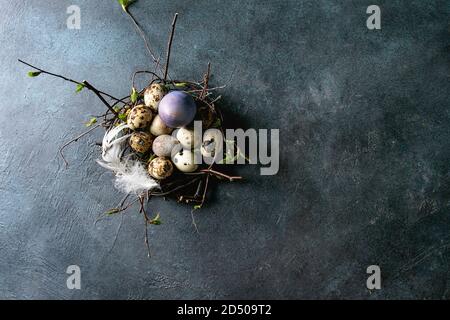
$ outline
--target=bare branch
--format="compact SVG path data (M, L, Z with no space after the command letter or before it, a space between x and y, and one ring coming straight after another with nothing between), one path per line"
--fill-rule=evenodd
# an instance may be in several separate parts
M68 163L64 156L63 151L66 147L73 143L78 141L78 140L91 132L97 128L101 126L101 124L98 124L86 131L74 138L69 141L59 148L59 153L63 160L66 168L68 167Z
M158 66L162 72L162 69L159 63L159 61L155 56L150 46L149 41L145 33L140 25L128 8L125 11L131 19L136 29L143 40L147 51L158 69Z
M37 70L44 74L45 74L62 79L69 82L80 85L84 85L83 83L66 77L62 75L50 72L37 67L20 59L18 59L19 62ZM102 95L106 96L117 102L121 102L125 104L127 104L128 103L122 100L124 99L119 99L103 91L97 89L92 86L96 91ZM91 90L93 89L88 89Z
M175 31L176 24L178 16L178 13L175 13L172 24L171 29L171 31L168 43L166 58L165 68L164 72L164 76L163 80L166 81L167 79L169 66L171 51L172 44Z

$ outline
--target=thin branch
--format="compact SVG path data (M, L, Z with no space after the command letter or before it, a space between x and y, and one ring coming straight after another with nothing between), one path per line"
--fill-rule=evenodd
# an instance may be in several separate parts
M132 87L135 87L135 79L137 74L141 74L144 73L150 74L154 77L155 77L160 80L162 79L155 73L151 71L143 70L138 70L140 71L135 71L132 76Z
M126 205L128 206L124 207L125 203L125 202L128 198L130 194L127 194L121 201L116 208L110 209L115 213L109 214L105 212L99 214L94 222L94 226L96 226L96 224L106 216L112 215L113 214L120 213L128 209L128 207L129 207L137 201L137 200L134 201Z
M129 94L121 99L121 101L117 101L111 105L111 109L112 107L115 111L115 107L123 100L131 98ZM109 119L108 121L107 117L110 111L110 109L108 109L104 115L104 121L107 122L118 118L116 117L112 118L114 119ZM124 104L125 105L121 107L121 109L125 106L129 106L129 104L125 102L123 102Z
M157 68L159 67L162 70L158 59L156 59L155 55L152 50L150 46L149 41L145 33L140 25L128 8L125 11L131 19L136 29L143 40L147 51L151 57Z
M195 229L197 234L199 234L199 232L197 224L194 216L194 211L196 210L195 208L191 210L191 215L192 223Z
M147 255L149 259L151 257L151 253L149 244L148 235L148 222L149 221L145 220L145 242L147 250Z
M230 176L226 174L210 168L206 169L203 169L199 171L190 173L185 173L185 175L206 175L204 174L212 175L216 176L220 178L224 178L232 182L236 180L239 180L244 179L240 176Z
M208 174L206 178L204 191L203 193L201 202L200 207L202 207L206 199L206 195L208 188L209 179L210 175Z
M119 206L121 209L124 205L127 199L129 198L130 194L129 192L128 194L126 194L119 204Z
M139 196L140 208L140 213L142 213L144 217L145 227L145 242L147 249L148 256L150 259L151 255L150 248L148 238L148 229L149 219L145 210L144 197L145 196Z
M117 229L116 232L113 242L109 250L108 249L108 254L112 251L115 246L116 242L117 242L118 236L122 227L124 219L124 214L122 211L121 216L121 220Z
M187 204L192 202L196 203L200 203L202 201L198 198L200 198L202 191L203 181L204 180L200 179L195 193L193 196L188 196L182 195L178 197L178 201L180 202L184 202Z
M222 95L217 96L214 100L213 99L210 103L210 104L214 104L215 103L221 99L222 99Z
M205 73L204 78L204 86L202 90L200 95L200 99L204 99L206 94L208 90L209 79L210 77L211 68L211 64L209 61L208 64L206 75Z
M103 97L98 90L85 80L81 83L87 88L95 93L97 96L105 105L115 116L117 118L119 118L119 115L114 109Z
M195 178L197 179L192 179L192 180L184 184L174 188L168 191L164 192L155 193L151 193L152 196L165 196L170 194L174 192L184 188L194 183L200 179L201 178Z
M68 78L62 75L50 72L37 67L20 59L18 59L19 62L37 70L44 74L45 74L62 79L69 82L80 85L84 85L84 83ZM96 91L101 94L118 102L123 102L121 103L127 104L126 102L121 99L119 99L103 91L99 90L95 88Z
M205 91L209 92L218 90L226 88L226 85L221 85L223 86L212 87L214 88L209 88ZM203 89L195 89L193 90L186 91L189 93L193 93L202 92L205 90Z
M169 66L171 51L172 44L175 30L177 20L178 16L178 13L175 13L172 24L171 29L170 37L169 38L167 50L165 67L164 74L164 79L163 77L164 83L167 79Z
M232 182L235 180L240 180L243 178L240 176L230 176L218 171L211 169L204 169L199 171L202 172L210 174L227 179L231 182Z
M65 163L65 167L67 168L68 167L68 163L65 157L64 158L63 150L68 146L73 143L78 141L78 140L91 132L97 128L101 126L101 124L98 124L86 131L74 138L69 141L59 148L59 153Z
M194 198L198 198L200 195L203 184L203 180L200 180L199 185L198 183L197 189L193 197Z

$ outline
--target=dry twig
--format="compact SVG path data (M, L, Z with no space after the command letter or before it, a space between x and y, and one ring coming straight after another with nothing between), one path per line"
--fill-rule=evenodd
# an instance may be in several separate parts
M67 168L69 164L64 156L63 151L66 147L73 143L78 141L78 140L91 132L101 126L101 124L97 124L88 130L84 132L67 142L62 146L59 149L59 153L63 160L65 164L66 169Z
M167 79L171 52L171 50L174 34L177 20L178 14L179 13L175 13L172 24L171 29L170 37L169 38L166 56L166 60L164 74L164 79L163 77L164 83Z

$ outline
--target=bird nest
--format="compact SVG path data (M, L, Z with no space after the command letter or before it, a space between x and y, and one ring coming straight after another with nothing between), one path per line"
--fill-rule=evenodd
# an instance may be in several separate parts
M67 168L69 164L63 150L100 127L105 130L103 141L96 144L101 146L101 158L96 162L115 173L115 187L124 193L124 197L116 206L101 213L97 220L124 212L135 204L139 203L139 213L143 215L145 224L145 243L150 257L148 235L148 226L161 224L160 214L151 214L147 204L154 197L172 198L179 202L192 205L192 212L204 206L211 183L211 179L229 181L240 180L241 176L232 176L222 171L216 160L206 164L199 164L192 159L196 150L201 154L208 151L208 146L214 138L201 137L199 142L192 128L193 122L201 123L203 130L212 129L223 134L223 115L217 104L221 97L214 93L224 87L210 87L211 66L209 62L202 80L198 82L176 80L170 79L169 68L171 50L178 14L175 15L171 26L164 65L156 58L145 34L129 8L131 1L119 0L123 10L129 17L142 38L153 65L152 70L141 70L133 73L130 94L122 98L118 98L97 88L87 81L78 81L56 73L50 72L19 59L22 63L34 69L27 74L31 77L36 77L42 74L53 76L75 84L77 93L85 89L94 93L106 107L105 112L90 119L86 124L89 128L60 147L59 153ZM146 86L140 90L136 85L136 77L144 75L151 77ZM224 141L233 144L232 154L225 154L226 158L236 159L241 154L235 143ZM192 213L193 225L197 227Z

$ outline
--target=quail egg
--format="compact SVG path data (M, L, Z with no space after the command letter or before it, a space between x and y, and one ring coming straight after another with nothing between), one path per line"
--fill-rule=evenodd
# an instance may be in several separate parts
M177 128L182 127L187 125L193 121L195 116L197 107L195 102L193 98L190 94L183 91L172 91L165 95L158 106L158 111L161 118L164 123L168 126L172 128Z
M164 85L160 84L151 84L144 92L144 102L146 106L154 110L155 111L157 111L159 103L165 95L167 91Z
M150 134L143 132L134 132L131 136L129 141L131 148L135 151L140 153L144 153L148 151L151 147L153 142L153 138Z
M127 119L127 123L132 130L145 128L149 126L153 117L153 115L150 109L144 105L136 105L130 112Z
M196 137L193 130L192 130L185 128L179 128L176 133L176 137L184 148L189 149L196 148L200 145L201 141L201 137Z
M173 129L165 125L165 124L161 119L159 115L156 115L151 124L150 129L150 133L155 136L158 136L166 134L170 134L173 130Z
M172 162L168 159L163 157L159 157L155 158L149 163L148 168L148 173L154 178L160 180L164 179L170 176L173 172L173 166Z
M204 133L203 140L201 147L201 152L204 157L213 158L221 155L218 153L221 153L223 149L223 136L221 131L217 129L209 129Z
M177 168L179 170L186 173L193 172L198 168L198 166L194 161L194 153L190 150L182 149L176 153L172 156L172 160L175 165Z
M160 157L169 157L174 153L178 152L181 147L179 142L175 137L168 135L159 135L161 136L156 137L154 141L153 142L153 147L152 147L154 154Z

